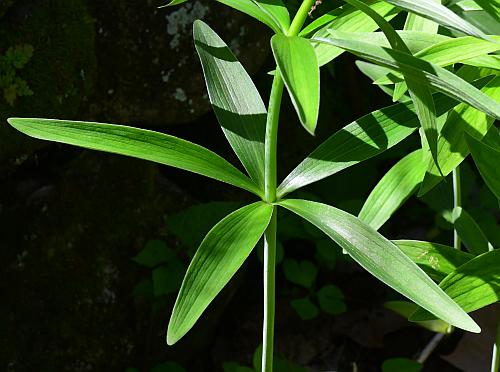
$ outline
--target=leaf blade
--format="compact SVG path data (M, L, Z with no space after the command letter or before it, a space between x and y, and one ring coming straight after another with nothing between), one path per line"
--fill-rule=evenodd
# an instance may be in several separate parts
M267 111L259 93L252 80L241 64L236 58L222 39L207 25L198 19L193 26L193 34L196 49L202 65L210 101L225 135L229 143L252 179L263 189L264 185L264 148Z
M302 125L310 134L314 134L319 114L320 90L319 67L315 52L313 47L308 40L297 36L290 37L283 35L274 35L271 40L271 44L274 57Z
M416 191L424 176L426 169L426 165L423 161L423 151L419 149L406 156L393 166L384 176L372 191L366 200L358 216L358 218L366 223L377 231L405 201Z
M206 236L192 260L187 271L180 290L169 322L167 334L167 342L170 346L175 343L189 331L203 312L241 266L261 237L271 218L273 211L273 206L263 202L258 202L242 208L232 213L219 222Z
M8 118L9 124L23 133L35 138L68 144L95 150L114 153L151 161L185 170L212 178L244 189L258 195L262 194L259 188L247 177L220 156L203 147L175 137L157 132L131 127L109 124L49 119L25 118Z
M468 315L446 295L439 288L426 274L392 243L363 222L348 213L324 204L302 200L289 200L282 201L277 204L290 210L313 224L324 232L351 255L357 262L373 275L383 282L421 306L429 309L438 316L449 323L472 332L478 332L480 329Z

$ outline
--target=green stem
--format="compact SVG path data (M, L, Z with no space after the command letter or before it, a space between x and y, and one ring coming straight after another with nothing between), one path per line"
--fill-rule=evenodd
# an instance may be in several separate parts
M275 274L276 252L277 213L277 210L275 209L268 227L265 232L264 237L264 308L263 331L262 362L262 372L271 372L273 368L274 330L275 304Z
M500 322L498 323L496 335L495 342L493 346L493 350L491 366L491 372L499 372L500 362Z
M287 33L288 36L294 36L298 35L307 17L310 10L315 3L315 0L304 0L301 5L295 16Z
M453 192L454 204L454 208L460 207L462 206L461 183L460 166L457 166L453 171ZM455 228L454 230L454 248L460 250L461 250L461 240Z
M275 304L275 277L276 255L277 211L274 210L271 220L264 234L264 310L263 333L262 366L262 372L272 372L273 368L274 330ZM276 69L270 96L266 126L265 151L265 200L268 204L276 202L277 180L277 140L279 117L282 97L284 86L284 82L278 69ZM301 29L309 11L315 0L304 0L292 22L287 34L289 36L297 36Z

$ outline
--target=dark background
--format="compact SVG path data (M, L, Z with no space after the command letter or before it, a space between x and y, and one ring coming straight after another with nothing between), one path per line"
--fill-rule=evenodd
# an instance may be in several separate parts
M243 366L251 367L254 353L260 342L262 310L262 279L259 255L254 253L189 334L173 348L165 343L166 326L182 276L198 243L219 218L252 199L247 193L205 178L146 162L67 146L32 140L10 128L5 121L10 116L66 118L124 124L157 130L198 143L237 163L209 106L200 65L191 43L191 24L202 17L224 39L249 71L266 102L272 78L266 73L274 68L269 47L270 32L252 19L214 2L192 1L178 8L156 9L162 2L110 0L0 0L0 121L0 371L124 371L130 367L142 371L221 371L244 371ZM415 358L433 335L383 308L383 302L400 297L364 272L312 227L285 213L280 215L279 236L283 257L277 272L276 352L287 370L350 371L378 371L384 360L393 357ZM280 179L325 138L358 117L391 103L389 99L358 71L351 56L345 54L322 70L321 111L317 137L310 137L299 124L288 98L284 99L279 136L279 167ZM417 135L382 155L296 193L299 197L321 200L356 214L374 185L397 160L420 145ZM451 206L451 181L440 185L422 200L412 198L381 231L388 238L413 238L452 244L452 230L440 214ZM429 371L453 371L479 367L489 359L489 343L479 336L474 339L457 332L446 339L424 367ZM493 243L499 245L500 233L493 213L496 201L467 164L463 165L465 204ZM317 291L326 285L335 285L344 294L333 315L319 308ZM316 270L303 286L283 271L284 260L308 261ZM33 51L19 68L8 57L10 49L27 47ZM160 263L145 264L140 252L161 250L167 257ZM295 300L309 298L316 309L296 309ZM479 321L488 321L488 308ZM298 5L289 0L291 12ZM24 83L28 90L14 89Z

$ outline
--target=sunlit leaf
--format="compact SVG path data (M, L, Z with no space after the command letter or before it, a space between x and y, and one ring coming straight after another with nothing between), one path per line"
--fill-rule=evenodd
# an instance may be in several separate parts
M411 153L402 159L393 167L389 170L371 192L358 216L361 220L378 230L405 201L416 191L418 186L422 180L427 167L423 159L423 150L418 150Z
M244 13L256 19L265 24L277 33L283 33L287 31L290 24L290 20L287 8L281 0L266 1L258 0L216 0L219 2Z
M151 161L186 170L222 181L260 195L261 191L250 179L221 157L203 147L169 135L142 129L117 125L88 122L70 121L50 119L20 118L11 118L7 121L16 129L34 138L59 142L96 150L114 153Z
M397 245L407 256L427 273L433 279L440 281L449 274L462 265L475 257L467 252L461 251L451 247L435 243L422 241L406 240L394 240L393 243Z
M406 138L418 128L419 122L412 105L409 101L381 109L373 112L348 125L334 134L324 142L294 169L285 179L278 188L278 198L299 188L325 178L362 161L370 158L394 146ZM452 99L437 93L434 99L438 116L445 114L458 103ZM484 78L474 83L479 87L484 86L490 78Z
M500 299L500 272L498 269L500 266L500 250L494 250L476 257L448 275L439 285L449 296L467 312L471 312L482 308L496 302ZM411 316L410 320L414 321L429 320L435 318L430 314L421 308Z
M440 136L438 139L438 162L443 173L446 176L452 172L465 158L469 153L469 149L464 136L467 133L475 138L482 139L487 133L495 120L484 113L465 104L461 104L452 111L443 127L440 131ZM419 191L419 196L424 195L442 180L436 167L433 163L429 163L427 171ZM500 102L500 75L490 81L481 91L495 101Z
M202 64L210 100L226 137L238 157L253 180L263 189L264 185L264 142L267 111L258 91L248 74L224 42L210 27L201 21L195 21L193 28L194 42Z
M300 120L305 129L310 133L314 134L318 118L319 111L320 95L319 67L314 48L308 40L297 36L291 37L283 35L275 35L271 40L271 45L275 59Z
M368 271L383 282L421 306L427 309L452 325L474 332L480 332L479 326L466 314L414 263L395 245L359 219L345 212L330 206L320 203L302 200L282 200L277 204L292 211L313 224L325 233L350 254L352 258Z
M207 307L242 265L264 232L271 218L273 206L262 202L258 202L237 210L218 223L207 235L201 244L189 266L176 301L169 323L167 335L167 342L170 346L175 343L189 331Z

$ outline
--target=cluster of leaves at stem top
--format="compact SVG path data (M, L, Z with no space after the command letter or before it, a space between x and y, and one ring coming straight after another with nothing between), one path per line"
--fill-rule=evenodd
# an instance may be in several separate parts
M469 253L453 251L448 247L426 242L388 240L377 231L418 188L423 195L455 169L470 152L488 187L500 200L500 178L497 170L500 157L500 135L493 122L500 117L500 58L494 53L500 50L500 37L487 33L436 0L374 0L365 1L351 0L314 20L301 31L303 7L292 22L282 1L238 0L218 0L257 19L274 31L271 47L276 63L275 79L282 79L301 123L308 133L314 134L318 119L320 99L320 67L347 51L364 60L357 65L385 92L393 97L395 104L373 112L349 124L331 136L299 164L277 187L277 203L259 201L239 209L221 220L205 237L188 268L169 323L167 341L171 345L184 336L244 262L264 233L277 207L287 209L318 227L370 273L421 307L413 316L417 321L437 317L454 326L473 332L481 331L467 313L498 300L499 286L486 286L500 279L493 267L498 267L499 255L474 226L465 210L455 210L450 220L464 236ZM266 183L266 107L250 77L222 39L205 23L197 20L194 24L194 43L202 64L210 100L224 134L247 173L243 173L221 157L208 149L169 135L119 125L46 119L12 118L8 120L14 128L32 137L145 159L200 174L246 190L264 200ZM406 139L421 127L422 147L402 159L385 175L368 198L358 217L331 206L304 200L284 199L287 194L381 153ZM405 30L395 30L389 21L400 12L408 12ZM498 16L499 4L496 0L481 10L490 16ZM433 265L421 257L432 257L441 264ZM269 115L278 115L279 105L271 107ZM185 0L174 0L169 5L179 4Z

